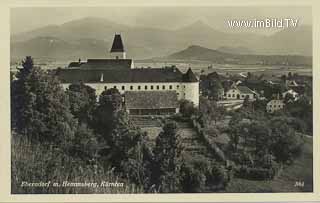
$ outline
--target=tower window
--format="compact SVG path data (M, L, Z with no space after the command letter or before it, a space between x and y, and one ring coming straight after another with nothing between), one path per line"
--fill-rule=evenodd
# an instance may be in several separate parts
M169 89L171 90L172 89L172 85L169 85Z
M117 87L115 85L113 88L117 89Z
M145 84L145 90L149 89L148 88L147 84L146 86Z
M179 89L179 85L177 85L177 89Z
M107 86L104 86L104 90L107 90Z
M142 89L141 88L141 86L138 86L138 90Z
M165 89L165 85L163 85L162 87L163 91Z
M130 90L133 90L133 86L130 86Z
M153 85L152 84L150 88L151 88L152 91L153 89Z
M157 90L159 90L159 85L156 86Z
M122 86L122 90L125 90L125 86Z

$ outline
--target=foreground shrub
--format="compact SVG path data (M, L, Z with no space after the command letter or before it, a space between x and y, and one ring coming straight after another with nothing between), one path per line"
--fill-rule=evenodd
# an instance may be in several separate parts
M58 146L53 145L33 144L27 139L16 135L12 136L11 179L11 192L14 194L66 194L97 193L141 193L143 192L142 188L130 183L125 179L121 179L114 173L113 169L105 170L97 163L92 159L90 164L66 154L64 150ZM123 187L59 187L32 187L21 187L22 181L33 183L45 182L49 181L61 184L65 181L77 183L96 183L100 186L101 181L123 183Z

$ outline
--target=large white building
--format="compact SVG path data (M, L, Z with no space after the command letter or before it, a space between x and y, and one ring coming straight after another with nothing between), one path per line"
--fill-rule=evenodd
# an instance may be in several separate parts
M87 62L73 62L69 64L68 68L58 69L56 74L62 83L65 90L72 83L82 82L95 89L98 96L106 89L115 88L124 96L125 105L129 113L140 114L159 114L176 113L178 110L178 100L185 99L193 102L195 106L199 106L199 81L190 68L185 74L175 67L155 68L135 68L134 63L132 59L127 59L121 36L116 33L110 53L111 57L108 59L88 59ZM134 98L139 99L143 98L148 102L135 102ZM134 106L135 110L129 109ZM134 92L131 94L126 94L129 92Z

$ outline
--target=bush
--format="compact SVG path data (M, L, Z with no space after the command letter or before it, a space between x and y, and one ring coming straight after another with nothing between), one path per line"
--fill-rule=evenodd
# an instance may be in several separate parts
M11 192L14 194L74 194L107 193L142 193L143 189L131 183L125 179L122 179L114 173L113 169L105 170L99 164L94 161L87 163L79 159L67 155L64 150L58 146L38 144L33 144L26 138L14 134L12 137L12 142L11 183ZM100 184L103 181L123 183L124 187L20 187L23 180L31 183L46 182L48 181L55 182L62 184L63 181L85 183L83 182Z
M191 102L187 100L181 100L180 103L180 112L184 117L188 117L189 118L193 115L197 113L197 108L195 108L194 104Z
M186 159L181 168L181 184L182 192L195 192L216 191L224 189L230 179L228 176L227 170L219 164L206 159L200 156L196 157L191 157Z
M181 184L182 192L190 193L197 192L203 192L205 189L206 177L204 172L197 169L190 165L182 165L181 170Z
M235 176L239 178L249 179L254 180L271 180L275 176L276 172L274 169L270 168L269 169L265 168L250 168L245 166L241 166L241 167L235 169Z

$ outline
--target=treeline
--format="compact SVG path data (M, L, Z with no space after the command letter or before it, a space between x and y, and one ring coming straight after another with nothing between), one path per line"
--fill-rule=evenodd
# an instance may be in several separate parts
M22 62L23 66L18 72L15 80L11 81L12 166L11 171L12 193L126 193L161 192L165 193L178 192L202 192L210 187L215 189L215 185L224 185L226 178L224 170L213 161L187 159L180 155L183 151L177 125L174 121L169 121L164 124L162 131L156 139L155 147L148 145L147 135L131 123L123 105L120 93L115 89L107 89L99 97L98 101L94 89L82 83L71 84L67 90L63 90L57 78L49 72L44 71L39 67L34 67L32 57L28 57ZM98 187L94 188L62 187L21 187L21 181L34 182L49 181L61 183L64 181L75 182L99 182L103 181L124 183L124 187Z

